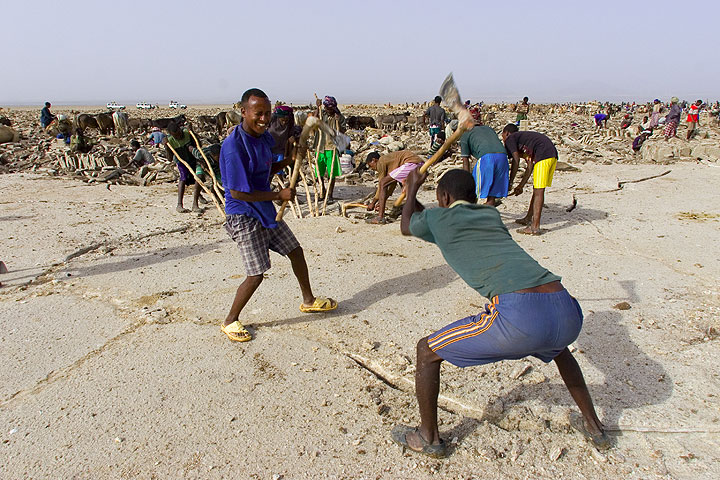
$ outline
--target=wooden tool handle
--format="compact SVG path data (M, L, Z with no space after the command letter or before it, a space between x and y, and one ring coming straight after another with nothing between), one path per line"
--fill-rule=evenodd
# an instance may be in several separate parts
M302 155L295 155L295 162L290 182L290 188L295 188L299 174L300 167L302 162ZM285 208L286 208L289 201L285 200L282 204L276 216L276 221L281 221L284 215Z
M225 218L225 213L224 209L220 206L217 200L213 194L203 183L185 160L181 158L177 152L168 142L166 144L174 155L188 170L201 187L211 198L215 206L219 212L222 217Z
M315 117L308 117L301 133L297 148L295 154L295 162L289 188L295 188L297 181L302 160L305 155L307 148L307 141L310 133L318 128L320 120ZM283 201L283 202L276 216L276 221L282 220L286 206L287 208L288 201Z
M196 144L197 149L199 150L204 160L206 165L209 170L209 173L213 182L213 189L224 206L225 202L224 195L222 195L219 189L219 182L218 182L211 164L208 159L204 152L201 148L199 141L193 132L192 129L188 129L189 132Z
M472 127L472 124L465 123L459 124L455 132L444 143L432 157L419 168L419 172L422 174L426 173L430 166L439 160L444 154L468 129ZM394 206L399 207L405 199L405 192L403 191L394 203Z

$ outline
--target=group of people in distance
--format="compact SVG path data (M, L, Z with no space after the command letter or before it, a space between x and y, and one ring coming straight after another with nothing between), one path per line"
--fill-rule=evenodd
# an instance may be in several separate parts
M631 148L635 152L639 151L645 141L653 134L653 130L663 125L663 136L666 141L677 136L677 130L682 118L683 108L678 97L671 97L666 115L662 117L666 110L665 106L659 99L655 99L650 106L650 116L645 116L638 126L638 131ZM705 104L699 99L687 106L687 114L686 121L687 125L686 140L691 140L698 132L700 112ZM610 118L610 113L601 111L593 115L594 123L599 129L607 127L607 123ZM625 114L621 123L621 129L627 129L633 121L632 111Z
M490 300L483 312L452 323L417 343L416 393L420 409L421 424L416 428L399 425L392 430L391 439L413 451L436 457L447 456L447 446L440 437L437 420L440 365L444 361L463 367L534 356L545 362L555 362L565 383L583 415L571 418L571 424L599 448L609 448L610 442L596 413L580 368L567 347L579 335L583 318L579 304L563 287L560 278L538 264L511 237L494 205L497 198L503 197L518 168L508 173L507 154L505 160L506 169L495 178L499 154L506 151L495 133L493 142L488 127L476 126L467 135L463 153L478 157L480 185L467 169L452 169L440 178L436 192L439 208L425 209L417 200L418 189L427 177L417 169L418 162L397 152L387 159L372 157L376 169L405 184L407 199L402 212L401 232L436 244L451 267L476 291ZM240 313L263 281L263 275L270 267L269 250L289 258L302 295L301 312L330 312L338 307L338 302L330 298L315 296L312 291L306 262L301 245L283 220L277 220L273 200L291 200L296 193L292 187L273 192L269 186L272 174L289 165L291 156L273 163L274 138L268 130L273 113L270 101L264 91L254 88L243 93L240 107L242 121L221 145L219 161L226 202L226 231L237 244L247 276L238 288L221 330L230 340L242 342L253 339L240 320ZM524 155L539 177L547 179L538 189L549 183L557 153L542 135L518 132L514 125L504 128L503 141L511 147L514 166ZM532 204L526 220L539 221L539 204ZM526 173L516 191L520 191L530 173ZM478 191L485 202L477 205ZM397 173L398 168L409 164L414 165ZM385 188L380 188L377 201Z

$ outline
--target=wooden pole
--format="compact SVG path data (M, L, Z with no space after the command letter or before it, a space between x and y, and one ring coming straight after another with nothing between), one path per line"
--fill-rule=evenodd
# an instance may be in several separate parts
M293 199L294 201L294 203L297 209L299 218L303 218L302 209L299 203L299 201L296 194ZM299 169L299 173L300 172L302 168L302 164Z
M320 151L321 144L320 143L320 133L317 133L317 143L315 155L311 166L313 170L314 188L314 204L316 215L320 217L319 203L319 199L320 193L318 190L318 184L322 184L322 180L319 174L319 170L318 166ZM321 107L316 105L317 110L319 119L322 120ZM316 104L319 99L315 92Z
M201 148L198 140L191 128L189 128L188 131L194 139L197 148L200 152L205 162L212 180L213 184L213 189L217 195L224 206L225 204L225 200L224 196L220 191L218 186L218 182L211 164L207 158L205 154Z
M457 129L450 138L445 141L445 142L432 157L419 168L420 173L423 174L428 170L430 166L439 160L444 154L462 135L466 131L473 127L472 122L466 122L458 125ZM405 198L405 192L403 191L394 203L394 207L399 207L403 202Z
M312 206L311 197L309 188L306 177L301 167L300 172L300 176L305 190L306 202L308 206L310 215L315 216Z
M199 178L186 161L180 157L174 148L173 148L168 141L167 145L176 158L185 166L194 178L196 182L200 185L211 198L213 202L223 219L226 217L224 209L220 205L212 192L201 182Z
M330 183L332 185L335 168L335 161L337 158L337 149L334 145L331 164L330 168L329 181L328 187L326 190L324 199L323 204L322 215L325 215L330 192Z
M308 117L301 133L298 148L295 154L295 161L289 187L290 188L294 189L296 185L302 161L306 151L307 140L310 134L318 128L320 120L315 117ZM276 221L282 220L288 201L283 201L283 202L276 216Z
M311 166L313 170L313 177L315 185L314 192L314 206L317 216L321 215L320 214L319 205L319 199L321 193L319 189L319 185L322 185L322 180L319 174L319 169L318 165L320 152L320 140L318 136L318 143L315 154L313 157L313 161Z

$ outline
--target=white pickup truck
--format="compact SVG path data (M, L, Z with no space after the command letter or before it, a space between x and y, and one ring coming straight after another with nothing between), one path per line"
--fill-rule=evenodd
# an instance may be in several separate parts
M186 105L182 104L180 104L176 101L170 101L169 104L169 108L180 109L186 109L187 107Z
M136 104L136 108L139 109L151 109L156 108L156 106L150 103L146 102L140 102Z
M124 110L126 107L124 105L120 105L113 101L106 104L107 109L110 110Z

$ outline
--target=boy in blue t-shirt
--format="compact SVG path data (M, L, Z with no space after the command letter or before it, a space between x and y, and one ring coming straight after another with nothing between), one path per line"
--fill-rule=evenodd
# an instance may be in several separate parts
M446 360L459 367L487 364L507 359L518 359L533 355L547 363L554 360L567 387L582 413L582 417L571 417L571 424L600 448L608 448L610 443L596 414L580 368L567 347L579 334L582 324L582 313L579 305L560 283L560 278L543 268L513 240L494 206L476 204L475 182L470 173L456 168L445 173L438 183L436 194L440 208L426 210L416 199L417 191L427 176L414 169L406 179L407 201L403 209L401 230L404 235L413 235L437 245L448 263L466 283L491 301L482 313L459 320L420 340L417 345L416 393L422 422L416 429L398 424L391 433L394 441L414 451L436 457L446 456L446 447L439 435L437 420L437 400L439 392L441 363Z
M294 188L286 188L278 192L272 191L269 181L276 172L292 164L292 159L288 158L280 162L273 162L271 149L274 144L273 136L267 131L271 117L271 106L267 95L259 89L250 89L243 94L241 101L242 123L232 131L222 144L220 155L220 169L225 195L226 229L231 238L237 243L248 276L238 288L232 306L221 328L230 340L242 342L252 340L251 335L239 320L239 314L263 280L263 275L270 267L269 249L290 258L293 271L299 283L303 299L300 310L307 313L328 311L337 308L337 302L329 298L314 296L310 285L307 266L302 249L284 220L276 221L275 200L291 201L295 194Z

